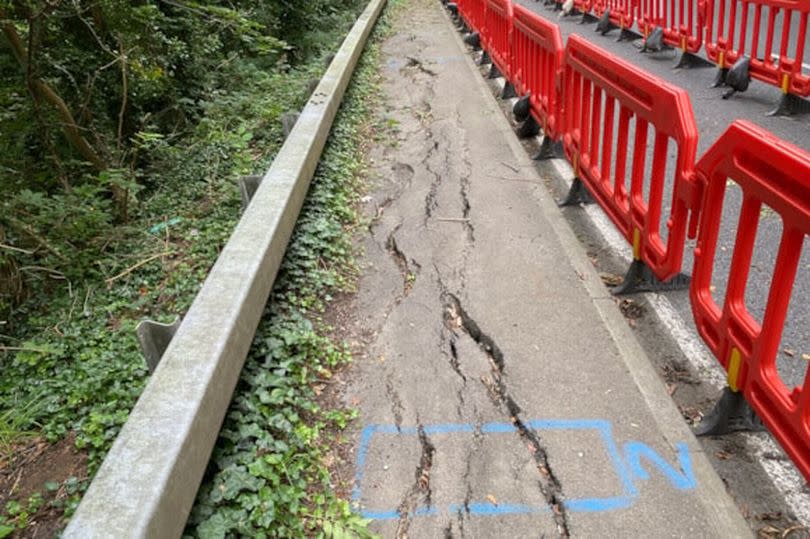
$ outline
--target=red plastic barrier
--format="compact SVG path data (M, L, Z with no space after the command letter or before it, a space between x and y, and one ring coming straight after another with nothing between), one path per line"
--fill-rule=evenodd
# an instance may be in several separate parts
M721 68L730 68L740 57L747 56L751 59L749 72L751 77L780 88L783 92L804 96L810 95L810 76L801 72L807 35L808 14L810 10L810 0L715 0L706 9L706 52L709 59Z
M680 272L690 208L692 212L690 237L694 236L700 196L693 172L698 134L688 93L587 42L577 35L570 35L566 49L563 93L564 127L563 146L575 172L624 236L633 246L634 257L645 262L659 279L668 280ZM672 202L666 225L669 229L666 244L661 237L662 209L668 153L673 148L677 154ZM649 126L653 129L651 167L646 166ZM632 119L635 125L631 152L629 139ZM625 180L629 176L629 193ZM645 190L645 179L650 183Z
M516 3L514 7L513 24L513 45L512 49L514 82L517 92L521 95L530 94L530 107L531 113L543 128L545 134L553 140L559 140L561 128L561 101L559 87L563 63L564 49L559 27Z
M574 8L580 13L585 14L590 12L596 0L574 0Z
M592 6L592 10L596 17L601 17L607 9L609 12L609 20L614 26L623 30L632 28L635 22L638 9L638 0L594 0Z
M690 294L695 322L700 335L727 371L731 390L739 390L793 460L806 478L810 478L810 366L802 388L788 389L781 380L776 369L776 359L803 244L810 235L810 154L777 138L765 130L745 121L735 121L699 161L696 170L701 181L705 183L705 194ZM761 325L746 309L745 293L761 208L764 203L782 218L783 232L775 262L766 309ZM729 177L741 187L743 198L725 300L722 310L713 300L711 286L715 254L721 225L721 214Z
M663 31L663 40L665 44L693 54L699 51L702 46L706 5L707 0L638 0L637 28L646 39L656 27L661 27Z
M507 80L512 80L511 57L511 34L513 15L512 1L508 0L487 0L485 16L485 31L484 48L489 54L493 62Z
M466 24L472 31L479 32L483 44L484 42L485 12L486 10L486 0L463 0L459 5L459 13Z

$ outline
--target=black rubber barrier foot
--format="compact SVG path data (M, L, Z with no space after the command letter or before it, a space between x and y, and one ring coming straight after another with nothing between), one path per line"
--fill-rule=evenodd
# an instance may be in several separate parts
M676 64L672 69L683 69L709 67L713 67L715 64L701 57L689 52L682 51Z
M471 46L474 50L478 50L480 47L480 35L478 32L474 32L467 35L464 39L464 43Z
M621 284L611 289L611 293L616 296L636 293L641 292L657 292L681 290L688 289L691 279L689 275L680 273L671 279L665 282L661 281L655 276L650 268L642 260L634 260L630 266Z
M514 117L517 122L522 122L526 120L529 115L530 111L530 94L527 94L519 99L514 105L512 110Z
M493 63L490 68L490 70L487 76L488 79L493 79L498 78L503 76L497 66Z
M643 36L631 30L624 28L621 32L616 41L618 42L627 41L633 41L644 38Z
M582 14L582 19L580 20L580 24L591 24L599 21L599 18L598 18L594 15L588 12Z
M520 125L516 131L517 136L521 139L530 138L538 135L540 131L540 127L536 120L535 120L533 116L529 115L524 122Z
M767 430L761 420L747 402L741 392L735 392L726 386L721 396L709 414L705 416L699 424L692 429L696 436L719 435L742 431L759 432Z
M457 17L458 15L458 7L456 3L447 3L446 6L448 10L451 14L452 16Z
M796 114L805 114L810 113L810 101L807 100L795 95L787 93L783 95L776 109L768 113L768 116L790 116Z
M507 80L503 89L500 96L503 99L510 99L518 96L517 95L514 85L511 82Z
M712 83L711 88L716 88L721 87L726 85L726 79L728 71L728 68L719 68L717 71L714 82Z
M722 99L727 99L736 92L744 92L748 89L751 79L749 71L750 67L750 60L747 56L736 62L727 72L725 76L725 84L732 89L724 95Z
M616 27L611 23L610 18L610 10L606 9L603 13L596 26L594 31L601 33L601 35L605 35Z
M657 26L653 30L647 38L643 40L642 46L640 50L641 53L650 52L661 52L673 49L663 42L664 33L662 28Z
M552 141L550 137L544 136L542 143L538 152L532 159L534 160L541 161L556 158L564 158L564 152L562 144L562 141Z
M487 52L485 51L484 51L479 61L478 60L478 65L482 66L487 65L492 63L491 59Z
M594 201L583 182L577 177L575 177L569 190L566 196L562 201L558 203L558 207L564 207L582 204L592 204Z

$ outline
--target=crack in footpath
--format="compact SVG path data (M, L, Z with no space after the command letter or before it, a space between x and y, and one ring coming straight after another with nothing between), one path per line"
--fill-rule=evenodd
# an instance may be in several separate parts
M402 224L400 222L389 234L386 243L386 247L399 269L403 279L403 291L401 296L397 299L397 303L408 296L412 290L418 273L421 266L414 260L409 261L407 257L404 253L398 246L395 236L396 232L401 228ZM415 266L412 272L411 265Z
M424 496L428 509L432 504L431 498L432 494L430 482L431 478L430 474L433 463L433 457L436 451L435 447L429 439L422 424L417 419L418 429L418 436L421 448L420 459L415 471L415 481L398 507L399 519L396 534L397 539L406 538L411 521L419 505L420 498Z
M521 438L528 444L541 477L538 483L540 490L552 512L560 537L569 537L570 533L566 510L564 504L562 486L551 467L547 451L536 432L525 425L520 417L522 411L509 392L504 378L505 356L492 337L482 331L479 325L463 308L458 297L446 292L444 297L446 321L450 327L463 329L479 346L484 353L489 357L491 365L491 379L482 376L482 382L490 392L490 397L496 405L504 404Z
M396 426L398 431L401 431L402 415L404 408L400 398L396 390L393 385L393 381L390 372L386 378L385 387L391 406L391 410L394 416Z
M460 179L460 195L462 200L463 218L464 227L467 233L468 241L473 244L475 240L474 233L474 228L470 219L471 204L469 198L470 181L468 175L462 175Z

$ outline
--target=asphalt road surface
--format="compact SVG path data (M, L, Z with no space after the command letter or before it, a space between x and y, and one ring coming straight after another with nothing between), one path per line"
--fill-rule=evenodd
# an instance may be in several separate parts
M713 67L673 70L677 55L674 50L655 53L640 53L640 42L617 42L618 29L604 36L595 32L595 24L580 24L581 16L562 16L539 2L527 0L517 2L559 25L564 42L570 34L578 34L594 44L632 63L636 66L686 90L690 96L699 133L698 158L718 139L732 121L739 118L749 120L787 141L806 150L810 150L810 115L775 117L766 115L778 104L781 93L779 89L754 80L747 91L724 100L725 88L710 88L718 71ZM790 308L782 339L777 365L781 377L787 387L803 385L809 362L801 358L803 354L810 354L810 312L807 301L810 296L810 242L805 239L800 266L793 289ZM782 223L778 215L768 207L762 207L755 249L745 297L748 310L756 320L762 320L771 284L774 262L782 234ZM715 302L723 306L729 268L734 248L742 198L741 188L729 180L723 212L723 217L713 281ZM670 299L685 320L692 321L688 292L670 292ZM674 145L669 144L668 181L663 208L669 208L671 201L672 174L676 153ZM693 242L688 242L683 266L686 273L691 273ZM790 27L798 27L798 18L793 16ZM647 171L653 161L648 150ZM753 15L749 15L749 27L753 27ZM666 239L666 228L662 226L662 234ZM777 35L781 25L777 24Z

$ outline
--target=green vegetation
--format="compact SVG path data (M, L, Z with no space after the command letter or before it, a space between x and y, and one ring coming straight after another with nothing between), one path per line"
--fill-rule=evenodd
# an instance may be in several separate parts
M0 443L5 454L34 433L53 443L74 432L77 446L89 454L87 477L71 478L25 500L8 499L0 517L0 538L24 527L39 510L59 508L69 516L145 384L148 375L135 340L134 327L144 316L167 321L186 310L239 216L238 176L265 170L282 142L281 113L302 108L326 61L365 4L363 0L195 2L161 0L157 2L0 0L0 190L0 335ZM324 459L326 442L352 418L350 410L320 410L311 386L350 360L346 349L327 338L317 316L332 293L350 287L354 272L350 234L358 219L355 209L362 163L361 145L373 90L373 53L365 56L335 127L245 369L187 533L209 537L244 533L259 535L364 534L364 523L333 493Z
M357 412L346 409L323 409L317 402L318 386L329 381L335 371L351 360L348 350L327 336L329 330L318 318L334 291L349 289L356 274L351 230L362 224L357 207L362 188L362 169L364 162L364 141L387 128L383 123L368 124L375 102L378 46L372 42L364 53L334 126L291 241L217 445L207 479L200 491L186 533L205 538L240 536L323 537L368 537L367 522L351 512L349 503L335 495L335 486L347 489L352 485L333 485L327 464L334 458L334 446L342 440L341 432ZM374 43L388 30L389 10L376 27Z

